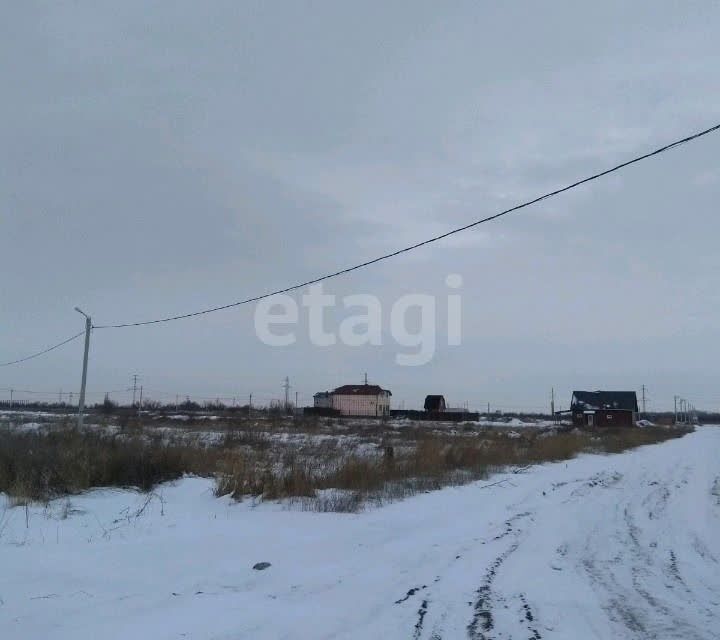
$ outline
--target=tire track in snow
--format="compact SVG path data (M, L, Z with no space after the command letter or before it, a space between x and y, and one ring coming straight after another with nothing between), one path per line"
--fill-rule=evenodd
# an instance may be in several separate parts
M720 477L716 477L714 481L713 486L710 493L714 496L715 500L715 505L720 507Z
M507 602L507 598L495 592L493 585L496 577L502 566L511 555L520 547L523 530L516 528L516 523L521 520L532 516L531 512L522 512L505 521L505 531L495 536L494 541L501 540L512 535L515 539L504 551L493 560L487 569L482 583L475 592L472 617L466 628L468 639L473 640L491 640L495 635L497 626L494 613L494 608L503 603ZM514 596L519 602L520 619L528 623L534 623L535 617L523 594L519 594ZM540 640L541 636L535 627L528 627L531 640Z
M486 572L483 584L475 591L476 599L473 607L474 611L473 617L467 627L468 637L472 640L489 640L490 634L494 629L495 625L493 613L493 606L499 598L493 594L492 587L497 572L508 557L518 549L519 543L515 542L508 549L495 559Z
M645 469L623 464L600 471L553 482L538 488L543 497L528 495L506 507L513 518L496 520L487 538L471 542L457 552L445 567L420 596L414 591L416 616L408 626L414 640L439 640L467 636L470 640L537 639L558 628L560 606L552 602L537 615L532 604L546 601L528 585L527 594L513 590L523 580L519 561L529 549L529 537L533 530L529 522L522 522L530 513L516 513L526 509L544 515L540 506L546 499L555 508L563 504L566 511L585 514L583 524L567 533L574 536L551 545L548 566L551 571L566 572L571 581L573 565L598 596L591 604L598 621L611 621L614 635L607 636L601 622L593 625L589 636L646 639L720 640L716 625L718 604L712 597L713 578L693 570L703 556L706 566L718 563L717 553L703 529L699 535L677 523L688 502L696 498L699 480L705 497L717 503L715 474L702 476L695 467L669 464L650 465ZM467 584L471 568L479 566L480 584ZM538 533L553 531L545 516L536 525ZM574 617L591 622L593 613L583 611Z
M612 571L603 569L593 548L599 537L598 526L593 531L588 537L581 560L580 565L594 586L596 591L600 591L607 601L602 607L611 620L622 625L630 632L646 637L646 625L643 613L632 606L632 600L622 595L622 588ZM625 559L621 556L613 561L619 564Z
M666 572L672 579L681 584L684 589L689 593L691 592L681 574L678 566L677 557L674 551L671 549L669 553L669 563L668 561Z
M417 613L418 619L414 628L413 640L418 640L421 636L423 630L423 626L424 620L428 610L429 601L426 598L422 603Z
M718 560L712 553L705 543L695 534L693 532L692 537L692 545L693 549L703 561L709 561L715 564L719 564Z
M648 517L650 520L659 519L665 514L670 496L670 491L667 486L655 480L649 483L650 486L658 487L654 490L643 500L642 505L648 509Z
M538 630L532 626L535 620L534 614L527 601L525 594L520 594L519 598L522 604L522 608L524 615L525 621L528 625L528 630L531 634L528 640L541 640L542 637Z
M579 564L605 602L603 607L609 619L623 626L630 637L647 638L662 638L703 639L716 637L710 629L699 627L687 618L687 609L677 604L678 595L677 586L682 586L685 594L693 594L680 574L675 553L671 548L668 561L665 549L661 554L656 541L647 542L643 540L644 531L635 514L647 517L648 532L655 534L671 526L658 521L669 518L667 507L672 494L671 487L678 489L687 486L689 469L685 468L683 478L676 483L670 477L663 481L641 482L638 487L651 489L646 495L630 494L619 503L603 524L610 522L612 535L596 526L588 536ZM614 556L607 557L610 539L619 549ZM703 608L703 613L711 619L709 610Z
M618 472L611 473L604 471L595 474L585 480L576 480L572 483L579 483L581 485L571 491L568 498L563 502L567 503L576 498L583 498L590 494L597 488L611 488L617 486L623 479L624 475ZM571 483L561 483L556 486L566 486Z
M402 605L423 591L425 596L416 612L411 637L415 640L426 638L430 640L441 640L446 633L455 638L463 627L458 628L457 619L461 614L461 600L448 600L449 595L445 590L445 582L454 583L453 575L465 575L467 570L466 563L472 563L473 552L485 554L486 545L497 545L512 537L512 542L487 565L483 582L474 592L475 598L466 604L474 608L471 622L463 628L470 639L488 639L496 636L486 633L497 626L492 611L493 607L511 600L516 606L517 616L516 623L528 627L528 640L540 640L540 634L535 628L535 616L524 594L514 594L506 597L492 590L492 583L504 561L517 550L526 531L518 527L516 523L533 516L529 511L516 514L503 522L501 531L487 539L474 538L472 543L461 548L448 562L447 571L435 577L433 582L409 589L403 597L395 601L395 605ZM433 595L436 589L442 596L439 600ZM454 596L460 599L462 591L458 591Z
M394 604L401 604L406 601L420 591L427 589L427 585L423 585L418 587L414 587L408 590L405 596L397 600L396 600Z

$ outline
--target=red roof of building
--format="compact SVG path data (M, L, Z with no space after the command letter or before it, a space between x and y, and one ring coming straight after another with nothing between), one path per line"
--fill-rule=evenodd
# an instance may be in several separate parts
M391 392L383 389L377 385L367 385L363 384L361 385L344 385L335 389L333 393L337 395L372 395L374 396L386 393L392 396Z

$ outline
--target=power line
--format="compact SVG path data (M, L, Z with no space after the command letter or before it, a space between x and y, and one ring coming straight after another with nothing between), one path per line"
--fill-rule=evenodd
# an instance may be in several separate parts
M288 287L224 305L190 313L147 321L109 325L94 325L95 329L121 328L163 323L207 314L247 304L292 291L355 271L371 265L411 251L467 230L555 196L649 158L655 156L719 130L720 123L711 127L678 140L647 153L557 189L488 217L473 222L390 253L385 254L368 261ZM0 363L0 368L22 363L46 354L71 342L83 335L84 331L67 338L59 343L31 355L12 361Z
M12 390L16 393L21 393L25 394L38 395L55 396L59 391L43 391L35 390L19 389L13 388ZM86 394L89 395L96 395L115 394L120 393L127 390L121 389L117 390L103 391L87 391ZM1 391L7 392L11 390L10 388L0 388L0 392Z
M251 303L277 295L290 292L314 284L349 273L408 252L499 218L508 214L527 207L618 171L624 168L692 141L716 131L720 129L720 124L678 140L647 153L585 178L505 210L499 213L489 216L401 249L380 256L362 263L291 286L228 304L194 312L147 321L95 326L96 329L122 328L157 324L199 316Z
M86 333L83 331L61 342L34 354L11 362L0 363L0 367L4 367L28 361L48 353L73 341Z
M151 389L144 389L147 393L155 395L161 395L171 397L177 396L184 397L188 397L194 400L206 400L210 401L219 399L222 400L230 401L237 397L237 395L233 396L229 395L202 395L199 393L180 393ZM277 399L277 394L269 392L253 392L253 397L260 397L264 399Z

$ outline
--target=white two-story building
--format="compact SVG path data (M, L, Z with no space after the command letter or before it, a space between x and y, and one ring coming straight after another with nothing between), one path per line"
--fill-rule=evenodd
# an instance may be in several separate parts
M390 403L391 391L382 389L379 385L362 384L358 385L344 385L331 392L316 393L314 398L316 407L329 407L339 411L341 415L377 417L387 416L390 412Z

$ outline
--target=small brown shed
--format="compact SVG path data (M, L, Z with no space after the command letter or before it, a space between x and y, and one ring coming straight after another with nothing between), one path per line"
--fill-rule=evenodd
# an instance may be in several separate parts
M446 404L444 396L440 395L427 395L424 404L424 408L426 412L433 413L440 413L445 412L446 408Z

